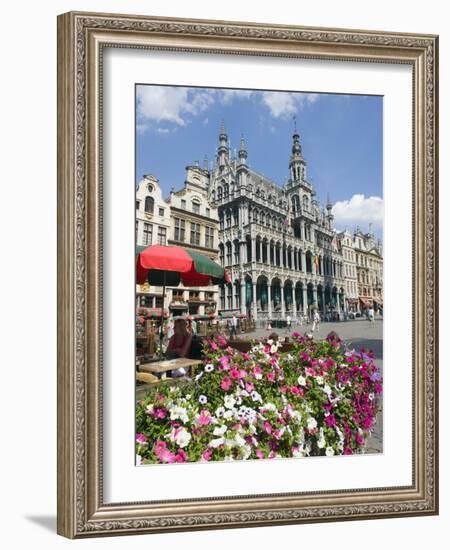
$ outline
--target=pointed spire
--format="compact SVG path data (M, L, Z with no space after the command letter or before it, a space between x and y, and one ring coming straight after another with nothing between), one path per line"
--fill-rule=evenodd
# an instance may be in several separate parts
M332 209L332 205L329 192L327 192L327 202L326 206L327 210L331 210Z
M223 139L222 135L223 136L227 139L227 135L224 122L224 119L221 119L220 134L220 139Z
M293 116L294 124L294 134L292 135L296 136L296 135L298 136L297 126L296 121L296 115Z
M228 137L226 133L224 121L222 118L221 123L219 139L219 146L217 152L217 159L219 167L223 169L226 164L227 160L229 160L229 150L230 152L229 146Z
M239 159L239 163L240 165L244 165L246 164L246 160L248 155L244 138L243 134L241 134L240 145L239 151L238 153Z

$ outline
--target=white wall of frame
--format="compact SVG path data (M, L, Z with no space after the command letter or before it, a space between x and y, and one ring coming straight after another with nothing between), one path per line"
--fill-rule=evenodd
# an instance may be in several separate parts
M2 152L1 173L0 228L2 239L1 303L2 307L2 342L0 349L2 372L1 396L2 440L1 466L2 486L1 512L3 546L10 548L32 545L37 549L53 549L75 544L85 547L142 548L142 544L188 548L272 548L282 540L285 545L301 543L305 548L324 544L343 549L357 539L359 547L367 550L388 547L397 538L411 550L427 547L442 547L441 541L447 535L450 516L449 469L441 469L441 513L439 517L337 523L148 536L90 540L71 542L56 536L56 144L56 15L71 10L82 10L267 22L363 29L439 33L441 66L445 66L450 56L450 36L444 3L439 1L398 3L379 0L372 10L356 0L324 0L319 3L294 3L288 0L258 4L233 0L223 3L209 3L198 0L144 3L138 0L49 0L44 3L19 0L4 5L2 13L4 23L1 36L3 59L3 85L0 90ZM445 121L450 120L450 74L442 69L440 76L441 205L449 204L450 160L442 153L450 148L450 130ZM444 338L441 353L441 464L445 464L450 448L445 395L450 383L450 370L445 367L446 350ZM444 236L450 234L450 217L441 215L441 270L446 273L449 267L449 253ZM449 311L449 287L442 280L441 311ZM441 330L445 335L449 328L448 316L442 315Z

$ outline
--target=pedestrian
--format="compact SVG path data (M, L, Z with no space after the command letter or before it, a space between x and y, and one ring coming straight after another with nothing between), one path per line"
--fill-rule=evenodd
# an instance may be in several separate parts
M312 332L314 332L319 329L320 321L320 315L318 311L316 310L314 310L313 315Z
M237 336L237 318L235 314L233 314L231 321L231 333L230 335L232 339L235 339Z
M287 330L290 331L291 325L291 318L289 314L288 314L286 318L286 322Z

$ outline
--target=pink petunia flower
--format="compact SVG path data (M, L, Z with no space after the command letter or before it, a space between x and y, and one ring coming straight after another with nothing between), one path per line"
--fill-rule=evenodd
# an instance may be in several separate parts
M222 380L220 385L221 387L224 391L228 391L232 385L232 383L231 379L227 376L225 376Z
M140 433L137 433L136 436L136 442L139 444L145 444L147 443L147 439L144 434Z
M235 379L239 379L240 378L240 374L238 370L235 368L234 368L229 371L230 376Z
M273 372L269 372L267 375L267 377L268 381L273 382L274 382L275 378L275 373Z
M197 421L201 426L205 426L211 423L212 422L212 418L209 411L205 409L201 411Z
M209 461L211 458L213 453L212 449L207 448L204 452L203 452L201 456L204 461Z
M183 449L179 449L176 454L175 457L175 462L178 463L182 463L187 462L188 455L186 453Z
M270 422L268 421L264 421L263 426L266 433L270 435L272 432L272 426Z

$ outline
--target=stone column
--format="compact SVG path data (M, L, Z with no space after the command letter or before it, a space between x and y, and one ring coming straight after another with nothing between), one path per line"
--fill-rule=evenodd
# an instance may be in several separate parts
M272 300L271 293L271 285L269 280L267 285L268 301L268 313L269 321L272 317L272 305L271 298Z
M301 253L301 265L302 263L301 270L304 272L306 272L306 255L304 250L302 250Z
M244 279L240 281L241 287L240 286L241 305L240 310L242 314L246 314L246 286L245 279Z
M325 313L326 310L325 305L325 298L324 289L323 286L321 291L322 305L322 313Z
M241 270L243 265L249 259L245 256L247 256L246 243L245 241L241 241L240 244L240 264Z
M303 311L306 316L308 312L307 293L307 286L305 285L303 285Z
M317 285L314 285L313 288L313 303L318 306L317 291Z
M256 286L256 282L252 281L253 289L253 298L252 302L253 318L256 321L258 317L257 314L257 303Z
M282 283L281 286L281 313L283 320L285 316L285 309L284 292L284 283Z
M252 262L255 262L256 260L256 237L251 237L252 258Z

